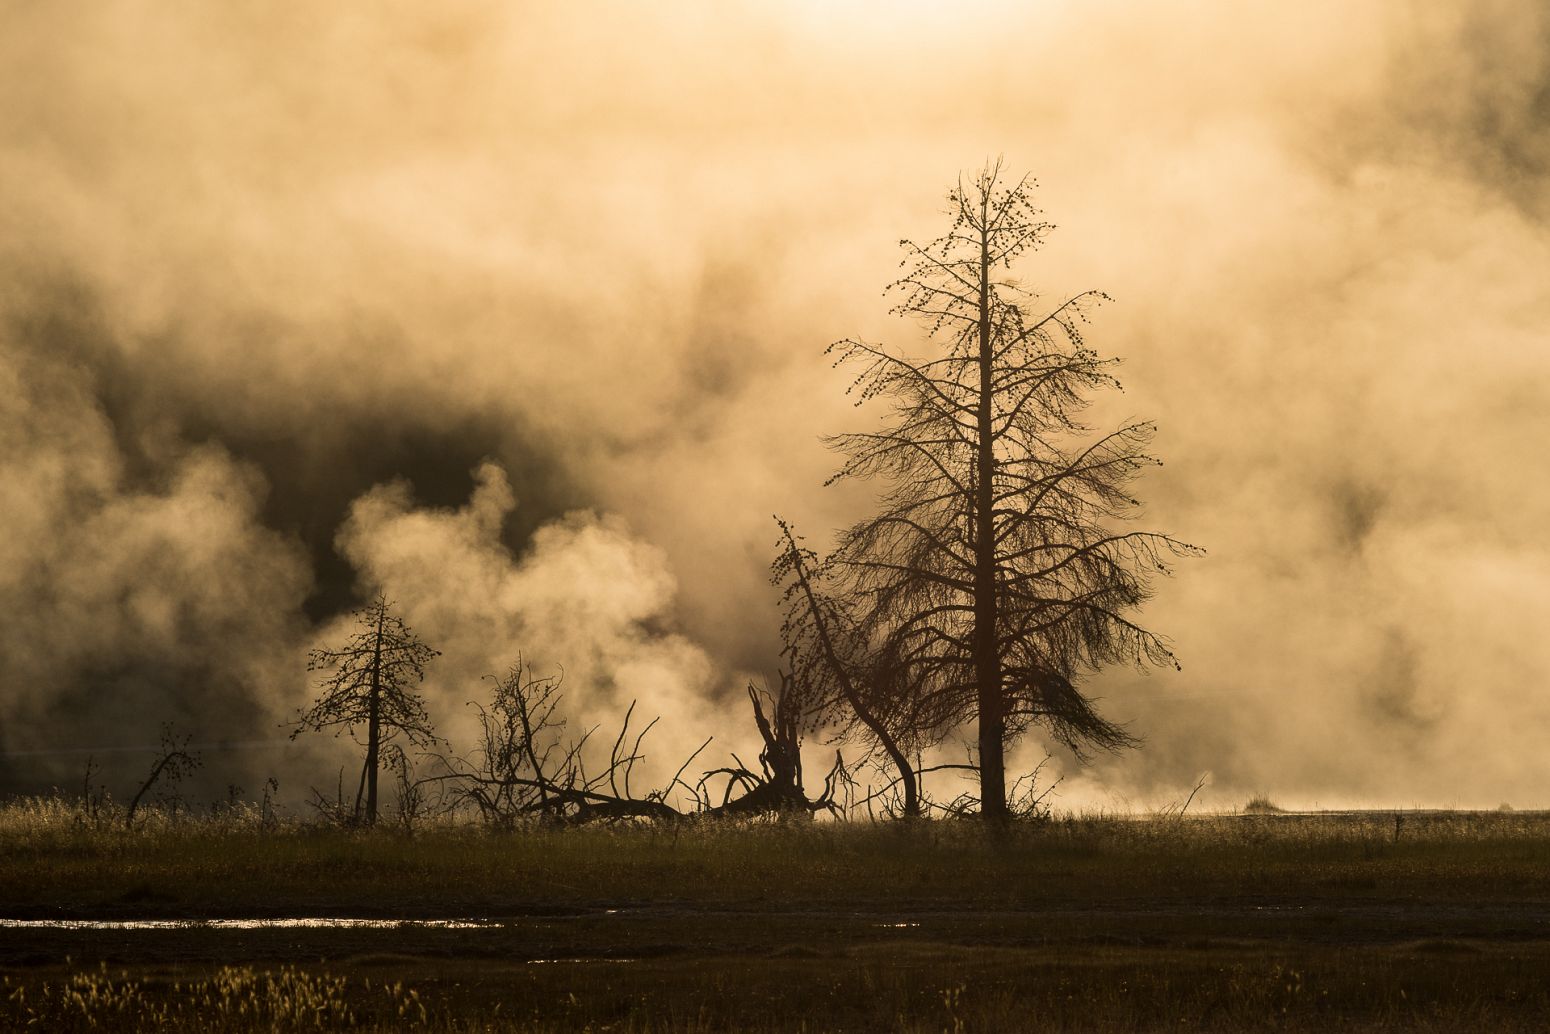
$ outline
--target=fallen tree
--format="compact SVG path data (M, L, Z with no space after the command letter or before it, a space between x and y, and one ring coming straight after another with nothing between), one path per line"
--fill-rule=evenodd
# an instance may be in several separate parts
M691 754L664 785L640 793L633 784L636 767L644 758L642 743L659 719L652 719L630 738L636 703L628 706L605 761L589 765L587 748L600 727L594 726L576 737L567 737L569 721L561 712L563 673L538 677L520 656L504 677L489 677L494 689L488 704L474 702L480 727L480 744L468 754L428 753L434 772L413 781L416 787L439 787L446 810L474 808L488 824L508 828L527 821L574 824L636 820L675 821L695 817L744 817L836 811L834 793L847 774L839 751L819 797L810 800L803 785L798 721L789 676L783 673L780 692L762 694L751 685L748 690L756 726L763 742L757 771L732 754L733 765L706 770L692 786L683 774L712 741L708 739ZM712 785L725 778L720 803L713 803ZM672 804L675 794L692 802L686 809Z

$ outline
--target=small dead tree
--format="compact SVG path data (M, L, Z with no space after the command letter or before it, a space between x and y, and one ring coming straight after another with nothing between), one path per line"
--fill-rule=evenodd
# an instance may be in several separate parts
M309 788L310 798L308 803L327 824L346 828L355 823L357 816L346 803L343 787L343 767L338 772L335 797L331 799L315 786Z
M414 745L428 747L437 741L423 701L414 688L424 679L425 665L440 653L422 642L399 617L391 613L392 605L380 594L366 607L354 613L358 630L341 649L317 648L309 653L308 670L323 673L319 683L322 693L309 709L301 711L290 736L294 740L302 731L335 728L336 735L366 725L365 756L351 820L360 822L363 799L366 825L375 824L378 814L378 776L384 744L400 733Z
M835 792L846 772L841 754L836 750L834 765L826 777L823 792L815 799L808 799L803 781L799 730L801 714L790 673L780 672L780 689L777 694L761 693L751 683L747 688L755 722L764 744L759 757L760 771L754 771L733 754L735 765L711 770L703 774L696 793L706 814L715 817L800 814L811 815L822 810L837 811ZM721 805L710 806L708 784L719 776L727 779ZM739 797L731 796L736 788L744 791ZM766 715L763 704L767 700L771 711Z
M125 829L131 829L137 811L144 796L159 782L174 785L202 765L202 759L199 754L188 749L192 734L185 734L180 738L176 736L170 724L163 724L159 752L151 767L149 774L131 800L125 815Z
M396 803L396 820L403 832L412 832L421 819L427 815L430 806L424 785L414 778L413 767L407 754L399 744L393 743L382 748L382 763L393 775Z
M101 776L101 766L97 765L93 755L88 755L83 776L80 801L75 820L78 825L88 825L95 829L103 824L104 816L111 813L111 800L106 786L99 782L93 789L93 780Z
M782 587L784 651L811 722L837 725L841 739L861 727L894 766L903 800L902 813L909 818L922 814L917 776L899 736L884 718L889 701L875 701L879 675L865 664L866 646L849 606L841 599L821 591L824 566L814 552L804 547L788 523L776 516L781 535L780 551L771 567L773 583ZM797 695L784 686L781 698L795 723ZM901 695L893 694L894 714Z

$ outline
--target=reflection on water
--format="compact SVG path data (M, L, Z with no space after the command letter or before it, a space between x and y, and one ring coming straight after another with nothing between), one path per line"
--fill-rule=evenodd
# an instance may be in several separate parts
M0 919L0 929L81 930L124 931L170 929L260 930L265 929L479 929L503 925L497 920L473 919L396 919L311 917L306 918L101 920L71 919Z

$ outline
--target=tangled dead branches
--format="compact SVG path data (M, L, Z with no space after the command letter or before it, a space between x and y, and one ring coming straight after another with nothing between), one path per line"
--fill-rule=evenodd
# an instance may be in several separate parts
M629 705L605 761L589 766L587 747L599 729L595 726L575 737L567 736L569 721L561 712L563 673L539 676L520 657L503 677L493 677L489 703L474 703L480 728L480 744L467 755L429 753L435 772L412 782L415 788L439 787L447 810L471 807L493 826L508 828L529 820L566 824L634 820L674 821L694 816L743 817L835 811L835 791L847 775L839 752L817 799L808 799L803 785L797 715L792 707L789 676L783 674L780 692L762 694L750 684L748 691L756 725L764 744L756 771L733 754L733 765L708 770L692 786L683 775L712 740L706 739L662 786L640 792L633 783L636 767L644 758L642 743L659 719L652 719L632 734L635 703ZM720 803L713 803L712 784L724 779ZM688 808L675 807L674 798L692 801Z

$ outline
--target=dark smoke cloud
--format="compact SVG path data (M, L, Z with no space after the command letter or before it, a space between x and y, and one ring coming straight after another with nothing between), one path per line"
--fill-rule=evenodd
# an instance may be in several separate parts
M5 541L1 548L0 726L9 786L65 777L20 751L150 740L163 713L216 738L268 737L307 691L298 659L372 581L391 583L420 624L452 645L432 694L450 716L476 676L518 646L575 668L575 706L591 716L639 694L675 720L776 662L773 609L764 577L777 510L817 542L866 507L865 493L818 489L833 462L816 438L860 421L819 352L841 335L909 342L877 293L895 267L894 240L939 232L941 195L956 172L996 153L1035 173L1058 232L1023 273L1050 296L1100 286L1120 299L1099 316L1093 342L1127 358L1127 391L1105 412L1158 418L1168 465L1144 487L1152 523L1211 549L1163 589L1148 618L1178 641L1184 675L1102 677L1106 705L1148 739L1139 753L1068 774L1071 803L1166 801L1208 768L1216 805L1262 789L1290 803L1536 803L1546 782L1548 557L1539 535L1550 514L1536 443L1546 440L1550 19L1533 3L1290 6L816 3L571 7L473 2L342 10L259 2L175 7L123 2L8 5L0 57L0 333ZM467 614L442 607L470 579L534 594Z
M0 340L0 374L8 401L0 415L0 489L6 521L5 549L0 561L0 597L5 600L4 664L5 742L9 750L123 744L115 733L155 744L155 722L168 721L211 737L243 740L268 734L272 724L263 702L292 696L300 686L292 645L301 633L299 609L311 581L304 556L294 543L259 523L265 479L218 445L153 440L149 429L138 445L145 470L133 477L113 428L99 403L91 372L64 356L17 346L9 336ZM0 776L21 787L62 776L65 763L78 774L83 758L48 753L27 763L9 758Z

